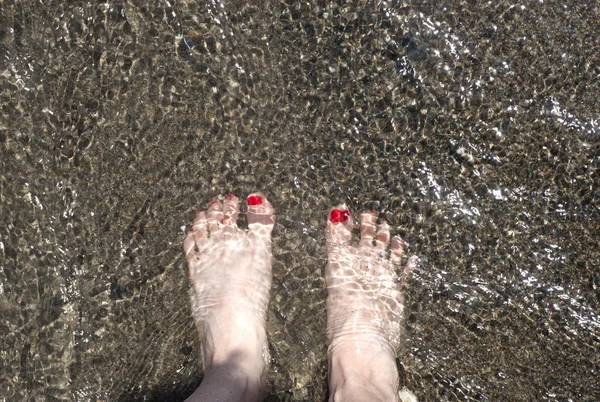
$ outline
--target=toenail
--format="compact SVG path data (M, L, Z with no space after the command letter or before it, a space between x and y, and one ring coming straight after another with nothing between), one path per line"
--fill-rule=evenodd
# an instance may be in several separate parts
M260 205L263 203L261 196L257 195L249 195L247 199L247 203L249 206Z
M226 200L230 201L234 199L236 197L232 194L229 194L226 198Z
M211 201L209 205L211 205L211 206L219 203L219 202L218 200L215 200Z
M338 223L345 222L349 217L349 211L347 210L343 210L333 209L330 214L330 221L333 223Z

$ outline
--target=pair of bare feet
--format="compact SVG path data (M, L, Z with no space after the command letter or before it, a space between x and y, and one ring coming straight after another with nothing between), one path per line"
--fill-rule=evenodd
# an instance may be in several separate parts
M184 241L184 250L188 261L190 280L193 286L192 309L201 342L205 375L201 385L188 401L259 401L269 358L266 329L266 314L272 277L271 233L275 222L274 208L262 193L247 197L247 212L248 230L237 228L237 219L240 212L240 200L231 194L223 202L213 201L207 210L196 214L192 230ZM342 204L330 211L326 232L328 259L326 271L327 294L327 323L330 401L397 401L399 381L396 363L396 350L401 338L404 309L403 297L396 269L400 266L404 245L399 237L390 238L389 226L383 221L378 226L376 212L364 212L360 219L361 239L357 245L350 244L355 222L346 207ZM406 275L417 262L414 258L409 260L404 271Z

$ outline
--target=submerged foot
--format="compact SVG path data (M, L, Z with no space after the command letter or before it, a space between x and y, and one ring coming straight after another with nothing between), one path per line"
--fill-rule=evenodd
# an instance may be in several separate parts
M184 250L187 258L192 289L191 301L193 315L202 346L205 380L211 370L225 367L235 378L254 387L261 384L268 362L268 352L265 322L272 277L272 263L271 234L275 221L274 209L263 194L253 194L248 197L248 230L238 228L237 223L240 207L240 200L231 194L223 202L213 201L207 210L196 214L192 231L184 241Z
M377 215L373 212L366 212L361 215L361 239L357 245L350 244L354 223L347 208L343 205L331 210L326 232L328 255L326 278L328 292L327 301L327 327L329 347L328 352L330 375L331 400L380 400L390 401L398 399L398 374L396 364L396 348L400 345L404 316L404 299L399 278L396 271L400 266L403 253L404 243L400 237L390 238L389 226L384 221L377 225ZM404 271L405 277L416 264L416 258L411 258Z

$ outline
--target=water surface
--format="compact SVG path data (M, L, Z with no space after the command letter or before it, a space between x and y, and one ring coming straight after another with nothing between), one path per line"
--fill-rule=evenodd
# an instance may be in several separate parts
M199 347L188 305L186 267L182 252L183 229L210 200L232 193L242 196L256 190L266 192L279 214L274 236L275 265L268 328L273 358L270 401L326 401L326 374L323 222L330 206L345 201L354 212L376 208L410 244L409 252L421 256L421 265L408 282L406 346L400 351L401 381L423 401L596 401L600 399L600 248L598 244L600 163L599 102L600 7L594 2L527 1L487 2L263 2L255 6L243 1L154 1L118 2L0 1L0 401L183 401L200 382Z

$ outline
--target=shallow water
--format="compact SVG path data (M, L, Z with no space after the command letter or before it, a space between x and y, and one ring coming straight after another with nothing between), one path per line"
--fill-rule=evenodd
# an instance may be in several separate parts
M410 244L410 252L421 257L421 264L408 282L406 344L400 355L401 381L423 401L596 401L600 399L600 312L599 180L600 7L594 2L514 1L476 5L451 2L265 2L259 7L242 2L147 1L143 2L15 1L0 2L0 352L0 401L182 401L199 384L198 345L188 305L186 267L182 252L183 228L213 198L262 190L269 196L279 215L274 235L275 267L268 328L273 358L270 401L325 401L326 393L323 224L329 206L345 201L354 212L376 208Z

